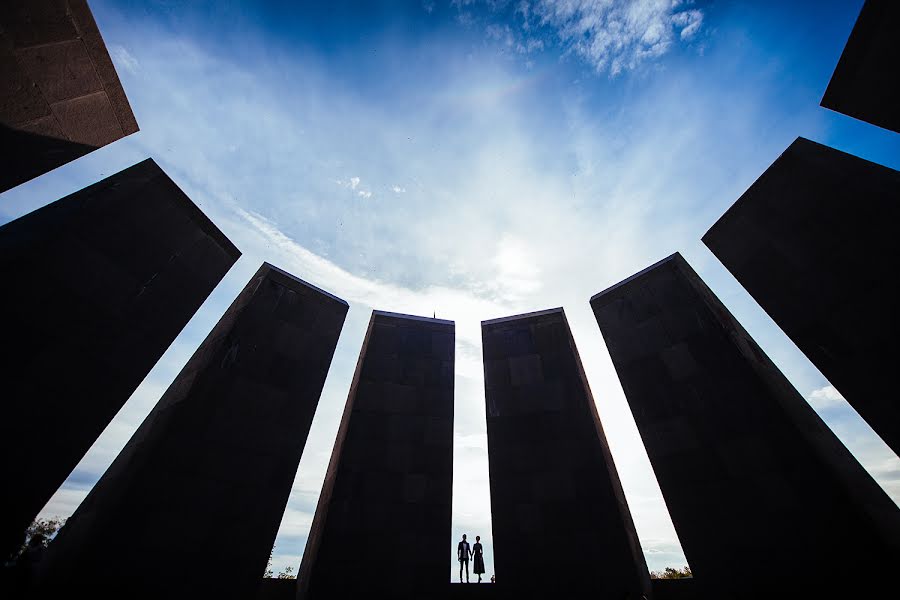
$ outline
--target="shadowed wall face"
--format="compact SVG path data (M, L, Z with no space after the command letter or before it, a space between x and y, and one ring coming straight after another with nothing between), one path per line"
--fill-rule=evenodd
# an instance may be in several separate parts
M346 303L266 264L255 275L199 348L118 457L53 542L46 573L51 588L105 591L147 597L201 597L252 598L260 581L277 532L348 307Z
M453 322L374 311L372 315L300 570L300 598L420 598L443 592L446 585L447 564L451 557L452 457L455 331Z
M680 256L675 255L593 298L591 302L686 555L698 582L712 598L827 597L835 590L839 597L860 597L874 593L897 559L898 508L868 475ZM751 565L754 574L735 580L736 571Z
M704 242L794 342L895 452L900 453L900 407L894 374L900 355L897 348L899 334L893 273L897 273L897 225L900 220L900 176L899 172L799 137L704 235Z
M0 164L0 193L111 142L138 131L138 126L92 14L85 0L4 0L0 5L0 103L0 150L5 158Z
M14 493L6 494L3 521L4 551L21 543L25 527L50 498L239 256L236 248L155 163L150 159L0 227L0 278L5 284L0 299L0 310L6 318L0 350L0 379L3 383L4 415L0 423L1 478Z
M566 597L636 597L650 593L647 570L624 494L562 309L482 322L491 499L497 585L522 597L553 591Z
M867 0L856 22L821 102L822 106L886 129L900 133L900 40L897 35L900 28L900 3L895 0Z

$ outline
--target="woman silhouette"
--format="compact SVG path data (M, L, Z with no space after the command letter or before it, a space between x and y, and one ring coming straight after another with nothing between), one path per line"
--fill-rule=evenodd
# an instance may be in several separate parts
M483 548L480 542L480 536L476 536L476 540L472 550L474 561L473 573L478 575L478 583L481 583L481 576L485 571L483 557Z

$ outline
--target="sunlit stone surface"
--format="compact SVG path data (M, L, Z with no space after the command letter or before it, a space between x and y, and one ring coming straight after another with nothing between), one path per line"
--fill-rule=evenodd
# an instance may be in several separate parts
M0 193L138 130L137 123L93 16L85 0L4 0L0 5L0 151L4 158L0 163Z

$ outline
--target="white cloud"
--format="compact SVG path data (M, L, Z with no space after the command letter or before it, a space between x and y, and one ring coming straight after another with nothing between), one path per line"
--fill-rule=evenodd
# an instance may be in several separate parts
M321 256L307 249L283 232L271 221L257 213L237 207L234 212L252 228L245 231L243 249L249 244L258 248L265 248L269 259L285 269L351 302L369 307L384 308L392 311L426 316L435 313L440 317L457 321L457 338L471 345L480 347L480 319L512 313L515 309L512 304L497 301L468 289L443 286L432 286L416 289L353 274ZM480 373L480 355L478 369Z
M406 189L397 185L393 185L391 188L393 192L398 193L405 193Z
M811 406L818 410L828 409L840 406L847 406L846 402L843 396L831 385L829 385L813 390L807 398Z
M496 275L493 281L498 295L512 301L520 300L539 291L541 287L541 275L536 258L532 253L529 243L525 240L505 233L500 237L493 260L496 271Z
M371 191L360 188L361 181L360 177L355 176L350 178L346 181L339 179L334 180L337 184L356 192L357 196L368 199L373 195Z
M281 534L288 537L303 537L307 535L312 524L313 513L308 510L303 510L289 505L286 509L282 521L284 524L280 530ZM318 489L315 494L318 495Z
M58 517L68 518L85 498L90 490L82 489L72 486L63 486L51 499L48 503L38 515L39 518L49 518Z
M703 13L699 10L688 10L672 15L672 22L675 27L681 27L680 36L682 40L690 40L699 30L703 21Z
M124 70L132 74L136 74L140 66L139 62L125 47L118 44L111 44L109 47L110 55L114 62L117 68Z
M703 12L697 9L684 9L679 0L539 0L533 4L532 12L542 24L554 28L561 42L582 58L592 64L598 72L606 72L614 76L627 69L633 69L645 60L663 55L671 48L676 31L684 41L694 36L702 24Z
M690 8L691 0L523 0L514 5L513 13L518 19L519 31L508 25L489 24L485 29L486 37L506 48L510 48L523 55L545 49L543 36L548 32L568 52L573 53L589 64L598 72L615 76L626 70L631 70L647 60L657 58L668 52L676 40L690 41L702 27L704 15L702 9ZM506 12L507 3L485 0L491 9ZM470 2L455 3L462 11ZM471 21L472 15L463 12Z

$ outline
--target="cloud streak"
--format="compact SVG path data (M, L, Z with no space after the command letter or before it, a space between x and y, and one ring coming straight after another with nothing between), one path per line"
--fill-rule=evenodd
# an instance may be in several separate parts
M457 337L472 345L480 345L480 328L472 327L472 323L478 323L480 315L491 314L503 314L514 309L508 304L499 303L462 288L433 285L415 289L354 274L305 248L282 231L271 221L256 213L236 207L235 211L250 227L243 236L247 242L259 248L266 248L266 254L284 268L332 291L350 302L369 307L385 307L395 312L423 315L437 314L442 318L460 321L463 325L457 327Z
M703 22L702 10L686 8L680 0L540 0L530 5L530 12L540 25L552 27L563 45L593 66L596 71L616 76L626 70L634 69L647 60L658 58L669 51L677 39L689 40L695 36Z
M139 61L123 46L118 44L111 44L109 48L110 55L116 67L120 69L124 70L133 75L138 73L140 65Z
M679 42L686 43L694 39L703 26L704 12L698 8L694 8L692 0L523 0L512 3L494 0L484 0L490 11L506 15L511 4L517 20L516 25L491 23L485 27L486 38L520 55L528 55L558 44L565 54L573 54L590 66L598 73L615 77L665 55ZM455 2L465 23L474 21L474 17L467 10L478 2L465 0Z

